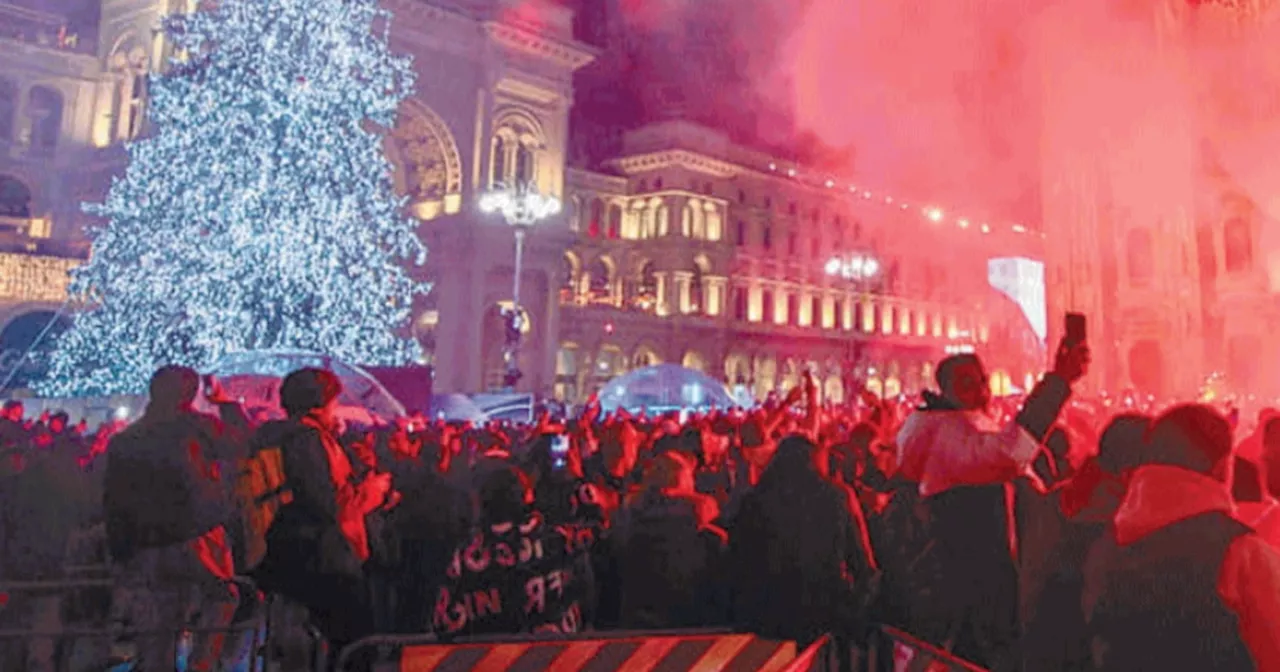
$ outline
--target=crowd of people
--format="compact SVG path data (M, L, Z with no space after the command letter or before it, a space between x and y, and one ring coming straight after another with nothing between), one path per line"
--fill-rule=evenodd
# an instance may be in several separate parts
M1225 414L1204 404L1175 405L1156 414L1087 412L1068 399L1089 365L1087 345L1065 343L1039 385L1018 401L992 399L982 363L973 355L950 356L936 367L938 390L903 404L864 394L851 404L823 405L811 379L761 407L686 414L605 413L592 401L573 419L541 414L534 423L471 425L409 416L375 428L342 426L335 411L342 383L325 369L299 369L281 383L282 419L251 419L211 380L183 367L165 367L154 374L147 411L132 424L106 426L90 438L59 415L31 422L11 403L0 420L0 581L64 578L71 541L96 528L118 584L95 606L51 596L11 597L0 618L10 624L96 608L144 633L195 626L188 669L220 669L237 652L213 631L230 626L246 611L231 579L240 574L306 613L305 625L327 641L331 661L347 645L374 633L431 633L446 641L477 635L724 627L807 644L828 633L855 644L888 623L992 670L1280 669L1280 419L1264 413L1255 432L1242 437ZM47 670L66 647L48 638L0 645L0 668ZM174 637L138 635L136 669L173 670ZM201 394L220 410L217 418L192 409ZM294 655L281 642L271 655Z

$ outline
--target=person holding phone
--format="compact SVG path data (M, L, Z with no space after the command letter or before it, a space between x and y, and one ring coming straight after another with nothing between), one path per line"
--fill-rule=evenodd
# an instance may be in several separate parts
M898 433L898 480L916 484L917 494L929 518L924 537L933 542L919 552L931 555L921 566L933 567L931 575L911 577L917 583L909 590L918 596L916 634L934 642L952 646L957 655L987 667L997 668L1012 663L1018 611L1017 532L1013 519L1015 502L1007 485L1027 474L1042 451L1042 444L1071 394L1071 386L1086 374L1090 359L1083 316L1070 315L1065 319L1066 335L1055 353L1053 368L1029 394L1014 421L999 427L989 416L992 395L986 370L977 354L947 356L935 367L939 393L924 393L925 404L907 419Z

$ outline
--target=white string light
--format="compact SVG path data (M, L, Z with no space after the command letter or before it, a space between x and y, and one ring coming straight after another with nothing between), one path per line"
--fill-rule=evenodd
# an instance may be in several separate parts
M1032 232L1026 226L1019 224L1011 224L1006 228L996 228L987 223L983 223L976 228L983 234L990 234L994 232L1005 231L1018 235L1037 235L1043 239L1046 234ZM941 208L933 206L922 206L920 210L921 215L932 223L939 224L946 223L947 219L945 211ZM897 205L900 210L908 211L912 208L909 203L889 195L881 195L879 199L886 205ZM847 187L850 194L856 196L861 195L863 200L872 200L876 195L871 190L862 189L850 183ZM961 229L968 229L972 226L970 220L963 217L957 217L949 222ZM817 182L809 182L799 175L795 168L786 168L786 177L817 185ZM838 181L825 177L821 182L822 186L829 189L836 187ZM772 162L768 164L768 172L779 172L778 164Z
M48 377L38 390L48 396L127 393L143 390L150 373L161 364L181 364L203 369L230 353L271 349L310 350L357 363L397 365L416 361L421 349L406 331L414 299L428 289L402 262L423 263L426 252L394 189L381 135L370 128L390 128L402 101L412 93L413 71L408 59L393 55L388 45L390 18L374 0L221 0L191 14L168 17L164 28L180 50L201 56L153 77L148 113L156 132L126 145L131 159L124 175L114 181L104 202L85 208L108 222L91 233L93 252L88 262L74 271L69 294L79 302L71 329L57 339Z

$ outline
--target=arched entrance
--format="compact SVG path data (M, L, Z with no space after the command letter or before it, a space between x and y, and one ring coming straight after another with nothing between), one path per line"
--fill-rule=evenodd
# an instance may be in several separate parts
M10 175L0 174L0 217L10 217L23 219L31 217L31 206L32 196L29 188L21 181Z
M72 320L53 311L42 310L25 313L10 321L0 332L0 384L8 380L7 390L28 388L46 375L54 345L58 337L70 327Z
M682 366L702 373L706 373L706 360L697 350L689 350L684 355L682 361Z

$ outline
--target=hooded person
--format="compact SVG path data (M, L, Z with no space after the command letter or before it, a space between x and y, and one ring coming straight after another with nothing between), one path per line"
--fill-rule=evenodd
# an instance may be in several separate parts
M618 563L617 580L620 593L621 628L638 630L701 627L721 622L723 602L716 573L724 539L722 531L712 525L719 512L714 498L694 491L694 464L688 456L677 451L667 451L650 462L644 478L644 489L618 515L611 531L612 550Z
M1087 344L1062 342L1053 368L1032 391L1014 420L1001 427L990 418L991 392L987 374L977 355L965 354L948 357L937 366L936 377L941 394L925 393L925 405L907 418L898 434L898 480L916 484L927 544L919 552L934 556L915 565L929 570L907 578L905 603L916 634L971 661L998 669L1015 664L1018 610L1017 540L1014 481L1033 473L1033 464L1043 451L1040 443L1048 434L1071 393L1070 385L1083 376L1090 360Z
M848 509L848 497L840 487L824 478L820 467L829 457L807 438L794 436L784 439L756 485L745 497L730 533L731 583L734 595L734 626L756 634L795 641L802 647L828 633L856 635L864 623L862 609L873 581L873 570L856 525Z
M1148 435L1146 458L1133 474L1110 531L1091 548L1086 565L1083 606L1092 640L1094 670L1127 670L1210 669L1228 672L1236 670L1280 670L1280 642L1275 629L1280 620L1280 556L1249 527L1235 519L1230 487L1232 462L1232 432L1229 422L1211 408L1200 405L1182 405L1169 410L1154 421Z

